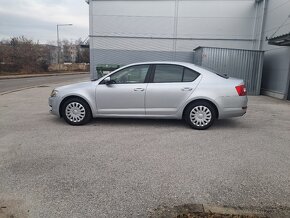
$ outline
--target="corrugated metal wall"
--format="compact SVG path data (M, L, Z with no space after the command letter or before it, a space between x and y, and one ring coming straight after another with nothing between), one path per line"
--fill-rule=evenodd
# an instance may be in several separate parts
M264 33L263 34L262 48L265 52L262 83L262 94L268 95L274 97L282 99L287 99L288 92L289 86L286 84L290 83L290 47L282 46L273 46L268 44L265 37L277 36L285 34L290 32L290 18L288 18L290 11L290 1L284 0L267 0L268 4L266 8L265 21Z
M260 95L260 90L262 73L263 63L263 52L259 51L248 50L232 49L220 48L200 47L195 50L194 57L194 63L200 66L208 68L220 73L230 75L228 76L244 79L249 95Z

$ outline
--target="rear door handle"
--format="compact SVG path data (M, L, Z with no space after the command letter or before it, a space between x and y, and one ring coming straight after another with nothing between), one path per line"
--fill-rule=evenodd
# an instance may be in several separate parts
M134 91L144 91L146 89L142 88L135 88Z
M192 88L188 87L186 87L181 90L183 91L192 91Z

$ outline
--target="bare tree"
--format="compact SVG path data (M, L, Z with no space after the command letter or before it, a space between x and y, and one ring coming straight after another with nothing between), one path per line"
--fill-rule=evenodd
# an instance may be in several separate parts
M33 40L25 38L24 36L19 37L14 37L8 40L0 40L0 72L20 72L29 73L36 72L47 71L50 64L57 63L57 52L58 48L54 45L44 44L39 44L39 42L34 42ZM82 47L83 42L80 38L74 42L66 40L62 40L60 44L61 48L61 62L82 63L89 63L89 51L88 47Z
M74 42L65 39L60 42L61 50L61 58L62 62L79 63L89 63L89 49L87 48L82 47L83 43L83 40L80 38Z
M89 52L89 47L85 45L84 44L83 40L81 38L77 40L76 39L75 43L77 46L77 55L76 62L79 63L88 63L90 62L89 55L90 57Z
M46 45L40 45L37 41L36 43L31 40L22 36L20 37L14 37L9 40L2 40L0 44L0 58L1 62L0 71L12 71L33 72L44 71L48 69L49 55L49 50Z

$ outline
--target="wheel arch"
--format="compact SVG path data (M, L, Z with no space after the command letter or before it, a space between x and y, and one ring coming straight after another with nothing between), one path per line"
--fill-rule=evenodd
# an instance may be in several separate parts
M189 107L192 103L199 102L206 102L210 104L214 107L216 113L216 117L218 120L219 116L219 111L218 107L214 101L204 98L199 98L197 99L191 100L191 101L187 103L187 104L184 108L182 114L182 118L184 118L185 112L188 106Z
M92 108L90 104L87 99L81 96L75 95L71 95L64 97L61 102L59 108L59 113L60 117L64 116L62 114L62 110L65 102L70 99L73 98L81 99L81 100L85 101L88 105L90 109L91 114L93 114L92 112Z

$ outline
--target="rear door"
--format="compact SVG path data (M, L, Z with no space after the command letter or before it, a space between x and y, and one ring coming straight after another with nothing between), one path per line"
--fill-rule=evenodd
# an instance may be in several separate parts
M153 66L153 71L150 77L150 81L147 87L145 101L146 115L154 115L158 116L163 115L173 115L177 113L179 109L195 89L198 83L197 79L200 74L192 70L179 65L163 64L158 64Z

